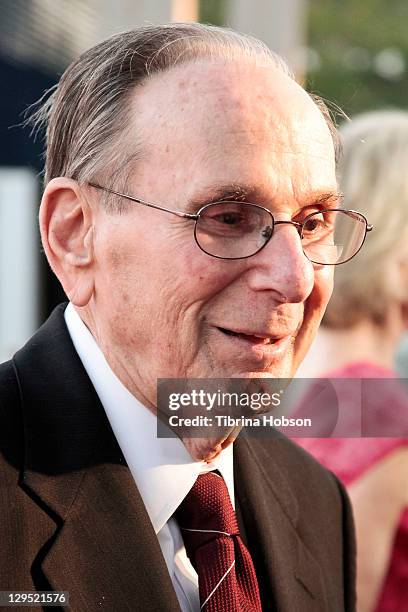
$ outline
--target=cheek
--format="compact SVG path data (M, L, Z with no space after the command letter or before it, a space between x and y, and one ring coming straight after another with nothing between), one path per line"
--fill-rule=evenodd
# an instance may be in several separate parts
M303 321L302 326L295 343L296 361L296 368L303 359L310 347L315 337L322 318L333 289L333 267L329 266L315 267L315 281L313 290L305 304Z
M175 331L179 338L193 344L199 343L199 338L202 328L218 297L230 283L232 279L231 270L225 262L211 257L201 252L194 242L172 252L167 258L160 270L155 271L160 281L160 295L155 298L156 292L153 292L152 298L160 301L162 311L161 316L165 330L171 334ZM156 306L152 304L152 310Z
M332 266L315 267L315 281L312 293L311 294L305 304L305 322L316 332L324 313L333 290L333 279L334 271Z
M155 248L150 245L139 245L137 249L122 239L120 245L116 244L107 249L101 262L98 286L99 299L104 301L106 309L110 311L111 326L121 338L126 337L127 341L133 344L137 341L140 345L144 345L153 337L160 336L161 342L174 344L180 336L188 335L193 342L194 333L199 329L206 305L223 289L230 279L231 273L225 263L210 257L200 251L193 241L185 241L165 250L162 243Z
M182 273L185 279L190 283L194 283L195 289L195 294L198 299L207 300L217 295L232 283L242 272L242 266L241 262L224 260L212 257L201 251L194 242L182 255Z
M321 268L317 268L315 272L315 279L316 301L319 308L323 311L322 317L329 301L333 291L334 281L334 266L322 266Z
M213 258L202 252L195 243L192 234L185 232L169 232L167 236L156 233L147 237L143 231L133 232L130 238L124 230L121 235L107 234L98 251L99 270L97 299L102 303L111 341L129 356L136 352L146 355L155 352L157 358L165 359L165 355L183 354L188 361L190 353L195 353L200 344L205 323L219 294L239 275L239 267L234 263Z
M100 326L109 328L109 335L113 340L115 344L133 346L141 330L146 324L150 291L149 278L146 272L148 268L148 261L144 254L144 249L139 248L132 238L121 233L117 235L113 231L104 237L105 241L100 240L96 254L97 266L97 272L95 288L95 297L98 312L103 313L101 317Z

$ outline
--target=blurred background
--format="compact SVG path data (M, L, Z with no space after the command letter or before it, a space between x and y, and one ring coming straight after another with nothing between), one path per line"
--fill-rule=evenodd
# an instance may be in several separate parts
M54 85L68 64L84 50L111 34L145 22L196 21L230 26L261 38L273 49L282 54L308 89L339 105L351 117L361 111L386 108L406 108L408 104L408 0L200 0L48 0L0 0L0 81L2 89L0 103L0 362L9 357L34 331L55 305L65 298L61 289L49 270L41 250L36 219L41 194L43 141L41 137L34 141L28 128L23 128L24 111ZM398 360L403 371L405 367L404 344Z

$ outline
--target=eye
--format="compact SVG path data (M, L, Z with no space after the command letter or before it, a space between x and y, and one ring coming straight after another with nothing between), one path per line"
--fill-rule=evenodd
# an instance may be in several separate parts
M224 202L209 203L200 211L198 217L195 228L195 236L198 246L208 254L227 259L240 259L248 257L256 253L264 246L271 235L273 228L273 218L270 212L262 207L245 202Z
M265 225L264 214L261 209L250 204L245 203L225 202L211 204L206 208L200 216L200 224L201 228L205 227L207 232L227 232L231 236L237 236L238 232L243 235L256 231Z
M335 211L327 210L322 211L317 211L309 216L307 216L303 222L303 226L302 235L305 240L310 240L331 239L334 232L335 226L336 215Z
M245 222L245 215L239 212L233 211L225 211L225 212L214 214L216 215L211 215L211 219L219 222L226 225L233 226L239 225L241 223Z
M316 233L320 229L327 226L325 216L323 215L316 214L312 217L311 217L304 222L303 227L304 232L311 233Z

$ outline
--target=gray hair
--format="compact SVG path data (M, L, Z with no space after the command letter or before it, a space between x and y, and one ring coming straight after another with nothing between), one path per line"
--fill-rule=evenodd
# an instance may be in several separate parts
M324 325L334 328L348 328L367 318L379 325L383 323L390 303L408 301L408 287L406 282L401 282L403 270L408 266L408 177L406 170L408 166L408 112L396 110L383 110L360 115L340 130L343 147L343 157L338 169L340 189L344 194L345 206L362 212L374 226L374 231L368 238L359 254L348 264L336 267L334 290L323 320Z
M83 54L67 68L53 92L29 118L34 134L46 127L45 183L58 176L65 176L83 183L97 180L101 173L113 183L117 180L123 181L126 167L141 155L141 142L136 142L130 155L126 145L132 124L130 116L130 96L150 75L165 71L179 64L209 59L228 61L237 58L265 65L272 65L290 77L294 78L286 62L258 39L228 29L196 23L175 23L161 26L148 25L115 35L98 44ZM335 127L325 103L317 96L311 95L328 123L336 149L338 144Z

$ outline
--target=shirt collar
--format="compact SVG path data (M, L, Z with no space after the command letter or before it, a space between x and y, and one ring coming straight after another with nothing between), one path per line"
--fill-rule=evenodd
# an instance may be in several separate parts
M156 533L160 531L191 489L199 474L217 468L224 478L233 504L234 500L233 467L233 454L232 445L226 448L218 459L210 464L193 460L182 442L179 438L157 438L157 423L156 416L135 398L112 371L97 343L73 306L69 303L64 314L66 324L74 346L104 408L110 424L143 500Z

